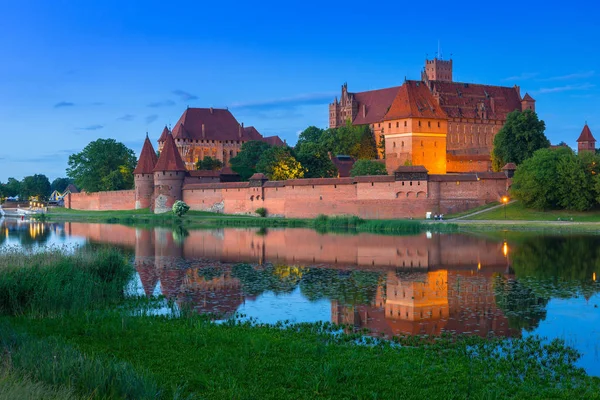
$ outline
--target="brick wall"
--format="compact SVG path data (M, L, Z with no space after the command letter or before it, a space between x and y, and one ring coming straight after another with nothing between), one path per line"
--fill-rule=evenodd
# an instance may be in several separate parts
M214 211L232 214L252 214L259 208L267 208L268 214L296 218L312 218L321 214L330 215L354 215L370 219L407 218L423 218L428 211L435 213L448 213L462 211L494 201L498 201L506 192L506 180L495 175L493 179L483 179L474 174L460 175L431 175L430 181L395 181L393 176L373 177L293 180L276 182L266 182L264 186L254 187L247 183L194 184L184 186L183 199L193 210Z
M124 190L122 191L113 191L90 193L73 193L69 194L65 202L65 207L70 209L79 210L90 210L94 211L109 210L131 210L135 209L135 190Z

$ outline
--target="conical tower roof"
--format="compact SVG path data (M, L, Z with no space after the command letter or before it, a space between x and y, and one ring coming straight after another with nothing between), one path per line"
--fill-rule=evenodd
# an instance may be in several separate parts
M161 135L158 140L159 143L165 142L167 136L170 132L166 125L163 130Z
M159 159L155 166L154 171L187 171L187 169L176 146L172 134L167 134Z
M591 132L591 131L586 123L578 139L577 138L577 142L594 142L596 141Z
M133 174L152 174L154 170L155 165L157 164L158 158L154 149L147 135L142 148L138 162Z
M524 101L528 101L532 102L531 101L535 102L535 101L527 92L523 98Z

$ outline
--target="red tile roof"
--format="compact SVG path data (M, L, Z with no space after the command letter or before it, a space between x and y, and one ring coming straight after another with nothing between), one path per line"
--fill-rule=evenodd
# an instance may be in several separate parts
M577 142L594 142L596 141L591 132L591 131L586 123L578 139L577 138Z
M266 137L262 138L262 140L272 146L276 146L280 147L285 146L285 142L278 137L280 136L268 136L270 137Z
M156 153L147 135L140 154L140 156L137 165L133 173L136 174L152 174L155 166L158 160Z
M501 169L504 170L516 170L517 168L516 164L511 162L509 163L508 163Z
M155 166L154 171L188 171L175 144L172 134L167 135L167 136L159 158Z
M436 182L444 182L467 181L477 181L477 175L475 174L459 173L461 174L433 174L429 175L429 181Z
M347 156L341 156L339 155L334 157L330 156L332 162L338 170L338 177L343 178L350 177L350 172L353 166L356 161L353 157Z
M175 139L206 140L216 140L223 141L227 140L244 141L254 140L241 126L229 110L225 109L207 108L188 108L184 112L173 128L173 135Z
M360 125L381 122L393 102L400 87L393 87L383 89L354 93L350 93L358 103L359 107L357 114L353 122L354 125Z
M168 128L165 126L160 137L159 136L158 142L161 143L165 141L168 134L170 133Z
M425 83L418 81L406 81L399 89L395 98L385 116L385 120L397 119L415 117L446 119L448 118L435 99L428 88Z
M506 87L455 82L437 81L430 81L431 89L434 96L439 96L441 106L450 118L479 118L478 111L478 106L484 105L488 119L505 120L508 113L517 110L521 110L521 101L518 89L517 87Z
M428 171L424 166L418 165L416 166L401 166L396 169L395 172L404 173L408 173L421 172L427 173Z
M528 101L536 102L535 101L527 92L523 98L523 100Z
M253 125L248 127L244 127L244 132L250 139L248 140L260 140L263 138L262 136Z

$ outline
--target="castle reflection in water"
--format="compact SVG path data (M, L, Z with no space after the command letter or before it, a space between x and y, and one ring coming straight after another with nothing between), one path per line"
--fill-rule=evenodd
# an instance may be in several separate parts
M244 302L254 300L261 291L246 290L248 282L261 281L260 274L266 265L276 266L273 273L284 280L295 274L301 281L302 271L320 269L344 276L359 271L378 277L373 294L356 302L342 296L331 295L331 322L369 329L376 334L388 336L406 334L439 334L443 331L467 333L483 336L493 333L498 336L519 336L521 329L509 327L508 319L497 305L493 284L498 276L511 278L510 255L506 243L463 235L423 234L412 236L384 236L368 234L347 235L323 234L307 229L270 229L266 231L251 229L198 230L187 232L161 228L147 230L115 225L74 223L64 223L68 235L85 237L94 242L110 243L135 249L135 265L146 295L162 293L165 297L190 304L197 312L231 316ZM252 264L250 272L259 274L243 280L233 271L239 263Z

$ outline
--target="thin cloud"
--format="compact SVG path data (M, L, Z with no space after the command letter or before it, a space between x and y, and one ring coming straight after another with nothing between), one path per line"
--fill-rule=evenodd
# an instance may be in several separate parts
M595 85L590 83L585 83L583 84L571 85L567 85L555 87L542 88L537 91L537 93L554 93L570 91L587 90L591 89L591 88L595 87Z
M235 103L230 107L239 111L241 110L256 111L267 111L279 109L292 109L300 106L311 105L317 105L328 104L332 100L336 93L310 93L308 94L303 94L292 97L275 99L257 102Z
M589 71L569 74L566 75L556 76L548 78L540 79L540 81L552 81L573 80L587 78L589 78L595 75L595 71L591 70L593 71Z
M56 103L54 106L54 108L60 108L69 107L73 107L75 104L72 102L63 101Z
M118 118L117 119L117 120L127 122L133 121L135 118L135 116L130 114L126 114Z
M84 127L80 128L81 130L94 131L99 130L104 128L104 125L96 124L92 125L91 125Z
M502 79L502 81L521 81L531 79L537 76L539 74L537 73L522 73L519 75L512 76Z
M197 96L185 91L181 90L177 89L179 90L174 90L172 93L180 98L181 101L186 101L197 100L198 98Z
M158 115L156 114L152 114L145 117L145 119L146 123L149 124L157 120L158 119Z
M147 106L151 108L156 108L174 106L176 103L174 101L170 100L164 100L166 101L161 101L150 103Z

